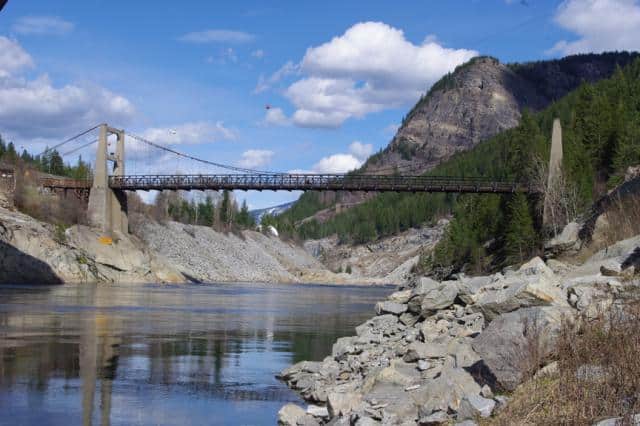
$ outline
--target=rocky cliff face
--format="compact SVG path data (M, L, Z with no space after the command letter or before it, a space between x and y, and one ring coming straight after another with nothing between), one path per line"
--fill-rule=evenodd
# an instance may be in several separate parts
M579 86L584 81L593 82L610 76L618 66L624 66L638 56L626 53L611 53L598 55L577 55L558 60L506 65L491 57L478 57L461 66L434 85L409 113L388 147L381 153L371 158L366 165L367 171L381 171L390 172L390 168L396 166L403 172L421 172L432 168L457 152L469 149L502 131L517 126L523 109L540 110Z

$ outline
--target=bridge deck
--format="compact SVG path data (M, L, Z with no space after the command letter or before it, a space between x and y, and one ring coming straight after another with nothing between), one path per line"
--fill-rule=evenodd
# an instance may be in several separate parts
M525 185L513 182L499 182L481 178L438 177L430 176L358 175L280 174L232 174L230 175L145 175L110 177L109 184L111 188L126 190L270 190L362 191L383 192L446 192L469 193L499 193L532 192L531 188Z
M143 175L111 176L109 180L109 186L114 189L127 190L254 190L274 190L353 191L390 192L441 192L464 193L499 193L534 192L530 186L521 183L498 181L482 178L469 178L438 176L351 175L283 174L225 174L223 175ZM54 179L41 179L41 186L57 189L89 189L91 185L90 181L67 179Z

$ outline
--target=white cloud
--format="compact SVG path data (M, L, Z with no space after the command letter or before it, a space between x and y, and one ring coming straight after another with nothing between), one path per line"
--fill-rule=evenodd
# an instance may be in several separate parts
M226 127L223 122L219 121L215 123L207 122L198 122L186 123L170 127L162 127L150 128L144 131L141 136L159 144L170 145L198 144L215 142L223 140L231 141L238 138L235 131Z
M251 53L251 56L258 59L262 59L265 55L265 54L264 50L260 49L257 49Z
M0 36L0 77L4 76L7 77L8 75L25 68L30 68L34 66L34 63L32 58L17 42L2 36Z
M18 19L12 28L17 33L27 35L63 35L71 32L74 28L74 24L61 18L53 16L29 16Z
M254 90L254 95L265 91L269 89L285 77L292 74L299 72L299 65L294 64L292 61L288 61L279 69L270 76L266 77L263 75L260 76L256 87Z
M207 43L247 43L253 41L255 37L251 34L245 32L219 29L212 29L198 32L191 32L179 37L179 41L202 44Z
M349 147L349 152L359 160L363 161L367 159L373 152L373 144L364 144L359 141L354 141Z
M339 153L324 157L312 166L311 173L323 173L336 174L345 173L359 168L364 162L373 152L373 146L370 144L365 144L359 141L354 141L349 146L349 153ZM291 172L296 172L305 173L305 171L297 170Z
M443 48L431 35L421 44L416 45L407 40L402 31L380 22L367 22L354 25L343 34L322 45L308 49L299 66L305 77L295 82L286 90L285 95L296 108L293 118L295 125L306 127L338 127L346 120L353 117L362 117L367 114L413 102L432 84L443 75L478 54L473 50Z
M272 107L267 110L263 123L267 125L284 126L291 124L291 120L287 117L281 108L277 108Z
M550 54L556 53L569 54L618 50L640 50L640 2L636 0L567 0L560 5L554 18L555 22L563 28L578 35L578 39L573 41L561 40L546 52Z
M108 122L114 125L126 124L135 115L135 109L129 100L102 87L88 84L69 84L57 88L45 73L32 80L18 73L24 69L34 67L34 62L30 55L15 41L0 36L0 131L20 143L29 143L36 144L70 136L93 125L103 122Z
M362 165L362 161L359 160L351 154L335 154L330 156L322 158L321 160L314 165L312 169L314 173L327 173L331 174L336 173L345 173L358 168Z
M240 167L249 168L253 168L265 166L271 162L274 152L269 150L260 150L252 149L244 152L238 164Z

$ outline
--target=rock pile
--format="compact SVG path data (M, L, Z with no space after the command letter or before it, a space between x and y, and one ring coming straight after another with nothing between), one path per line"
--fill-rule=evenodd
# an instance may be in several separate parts
M566 280L565 275L555 272L538 257L518 269L483 277L458 276L457 280L438 282L422 276L375 306L376 316L356 328L356 336L339 338L333 347L332 354L320 362L300 362L281 372L279 377L311 403L306 411L289 403L279 412L279 423L286 425L332 424L336 425L473 424L480 418L487 417L506 403L506 397L493 395L497 391L511 391L521 382L531 366L527 364L528 345L535 341L543 359L553 347L553 342L565 318L570 320L580 311L587 311L605 305L635 284L601 273ZM596 254L594 262L605 264L615 272L615 262L624 263L623 257L599 258ZM567 271L571 270L554 261L555 270Z

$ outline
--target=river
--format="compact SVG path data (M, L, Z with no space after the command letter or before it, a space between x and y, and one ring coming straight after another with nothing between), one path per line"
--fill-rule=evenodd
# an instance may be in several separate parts
M355 326L372 316L374 303L392 292L390 288L302 285L216 284L171 286L159 285L69 285L48 287L0 286L0 424L15 425L271 425L276 423L277 411L285 402L302 402L297 396L273 376L278 372L299 360L321 360L331 352L331 346L337 337L353 334Z

